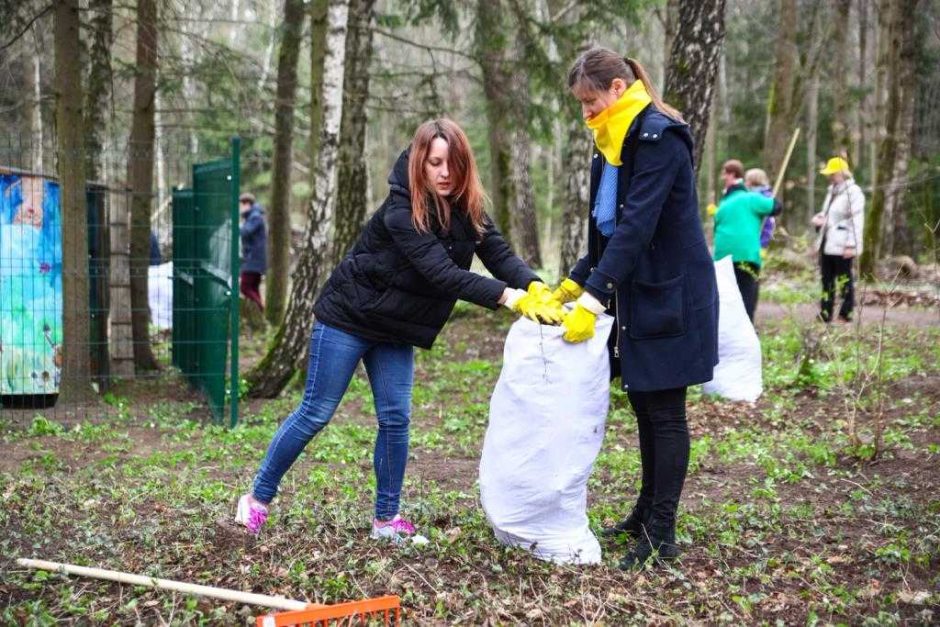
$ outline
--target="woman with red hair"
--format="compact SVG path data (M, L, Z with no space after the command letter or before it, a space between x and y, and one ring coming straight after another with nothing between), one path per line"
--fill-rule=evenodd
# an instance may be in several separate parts
M374 455L377 490L371 537L401 541L415 534L414 526L399 515L399 503L408 452L414 347L430 348L459 298L495 310L501 305L534 319L558 324L564 313L551 296L551 291L523 261L515 256L484 210L484 195L468 139L459 126L449 119L437 119L420 125L409 148L401 154L389 177L389 196L365 226L356 243L332 273L316 303L305 392L301 404L278 429L254 481L252 492L241 497L235 520L256 535L263 524L282 477L310 441L330 421L360 361L364 363L373 393L379 426ZM487 277L468 271L475 253L495 278Z

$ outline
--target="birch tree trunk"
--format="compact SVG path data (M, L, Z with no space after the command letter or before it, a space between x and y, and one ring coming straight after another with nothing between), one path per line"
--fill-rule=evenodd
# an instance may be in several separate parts
M305 11L303 0L285 0L282 37L278 54L277 82L275 108L275 130L272 175L272 191L268 224L268 272L266 278L266 299L265 316L272 325L279 325L283 318L288 285L291 237L291 219L290 212L294 111L297 82L297 69Z
M582 256L587 253L587 236L590 195L590 170L588 166L591 160L592 138L580 115L569 115L566 140L561 161L566 167L565 186L563 200L560 272L564 277Z
M331 266L335 266L346 254L358 236L367 212L368 196L368 171L365 152L366 126L366 107L370 86L370 68L373 46L372 25L376 0L350 0L346 52L344 87L338 156L336 213L336 224L331 257Z
M817 212L815 197L815 187L813 183L817 177L817 138L818 116L819 86L820 81L818 76L812 76L809 80L809 84L806 97L807 101L807 110L806 121L807 125L806 142L806 174L807 178L806 193L807 206L805 210L805 217L804 224L809 225L812 217Z
M63 341L56 349L56 359L61 358L61 383L59 389L60 399L66 402L81 402L91 395L90 358L89 293L87 223L84 171L83 103L81 77L79 0L56 0L54 7L55 23L55 62L57 161L60 184L60 201L62 221L62 283Z
M25 68L25 78L26 92L30 99L28 107L28 117L29 127L28 131L29 143L29 167L33 172L44 173L44 155L43 144L44 138L42 108L41 61L41 43L38 31L34 28L25 45L29 50L29 60Z
M665 101L678 109L689 124L695 141L694 164L697 173L709 123L709 117L717 75L720 55L725 33L725 0L679 0L678 25L666 74Z
M343 104L343 83L348 11L348 0L330 0L328 8L322 87L322 121L318 153L313 155L314 171L314 188L304 232L302 252L298 261L285 318L264 358L247 376L250 392L255 397L274 397L287 385L303 358L313 316L313 305L322 285L331 269L328 265L334 212L338 140Z
M149 330L150 315L148 293L149 244L153 191L157 31L157 0L138 0L137 12L136 74L134 84L133 120L128 146L127 180L131 189L130 274L134 360L138 371L154 370L158 367L150 345Z

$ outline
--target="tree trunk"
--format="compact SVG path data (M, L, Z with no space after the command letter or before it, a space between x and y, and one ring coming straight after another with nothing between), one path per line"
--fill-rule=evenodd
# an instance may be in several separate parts
M663 13L662 25L663 27L663 57L662 66L664 69L664 80L666 74L666 70L669 66L672 48L677 31L678 24L679 4L679 0L666 0L665 5L662 9ZM665 80L662 85L662 92L666 90Z
M278 55L277 81L275 107L274 151L272 173L272 188L268 224L268 270L266 278L266 299L265 316L272 325L279 325L283 318L288 285L291 237L290 210L294 110L297 80L297 69L305 11L303 0L284 0L283 33Z
M904 204L907 187L906 183L913 146L914 130L914 110L917 97L918 77L916 69L918 49L921 44L919 34L923 31L917 28L916 21L910 17L914 13L906 14L906 19L914 23L905 31L901 54L901 61L903 73L898 83L901 94L899 104L900 110L898 124L898 142L892 184L886 199L886 212L891 218L891 238L883 248L891 254L898 255L913 255L913 236L908 219L908 212ZM910 10L917 10L916 6Z
M717 74L721 49L725 33L725 0L679 0L679 21L666 74L665 101L678 109L689 124L695 141L694 164L697 172L709 123L709 116Z
M329 270L330 240L334 210L339 127L341 122L343 101L343 84L348 8L347 0L330 0L328 9L322 87L322 120L318 154L311 156L315 165L313 197L308 209L307 223L304 230L302 251L293 275L294 279L285 318L264 358L247 376L250 392L255 397L274 397L286 386L305 354L306 341L309 335L314 303Z
M571 115L568 115L567 136L561 160L566 172L562 216L561 253L560 272L565 277L571 270L575 264L587 251L588 210L590 201L590 172L588 165L591 161L592 137L590 132L585 126L583 120L573 107L569 107Z
M365 148L366 126L366 104L369 96L370 82L369 72L373 49L372 24L376 0L350 0L349 13L349 31L347 35L343 102L338 157L336 212L335 231L332 244L331 266L338 264L352 246L359 234L366 215L368 200L368 173Z
M512 179L511 121L510 100L512 92L511 73L507 67L505 35L502 31L504 18L501 0L477 0L475 43L478 60L481 66L486 107L490 161L490 195L493 207L493 220L500 231L508 238L512 237L509 207L513 200Z
M311 20L311 83L310 124L310 141L309 152L313 164L319 152L319 145L323 116L323 92L324 60L326 52L327 24L328 9L330 5L330 0L311 0L310 12ZM311 167L311 195L315 183L316 171Z
M542 266L539 244L538 223L530 174L530 166L531 146L525 122L520 119L512 136L511 151L511 179L514 201L511 216L511 229L515 251L530 267L538 268Z
M832 53L833 114L831 127L832 137L832 144L834 153L848 158L852 143L849 131L850 111L849 90L849 52L848 39L850 24L850 12L852 0L835 0L836 9L833 26L831 47ZM815 178L815 172L813 178L807 179L812 182Z
M134 360L137 371L157 369L157 364L151 349L149 334L150 314L148 296L149 243L153 190L157 31L157 11L156 0L138 0L137 13L137 38L132 127L128 144L128 162L127 179L132 192L131 215L130 272Z
M90 354L88 250L84 170L84 143L82 101L80 46L79 0L55 0L55 70L57 157L60 187L60 198L62 233L62 294L63 342L56 348L62 350L60 397L64 402L79 402L91 395Z
M859 58L857 77L857 81L860 88L868 82L868 38L869 22L868 18L869 0L858 0L858 24ZM867 128L869 116L869 106L870 98L867 93L862 96L856 111L856 134L852 147L852 159L849 163L859 169L864 158L866 148Z
M910 17L916 14L918 0L882 0L879 10L881 38L879 64L879 73L886 77L886 91L885 116L878 121L883 125L877 152L876 172L873 181L874 190L870 209L865 222L864 244L861 262L862 276L873 277L876 262L880 258L883 220L888 199L895 191L899 181L894 179L901 158L901 134L904 130L905 110L911 104L905 101L913 97L915 42L914 30L917 23Z
M767 165L768 173L773 181L777 176L785 154L792 129L795 108L794 97L794 86L797 57L797 0L779 0L779 21L775 46L775 69L768 102L768 119L764 141L763 162Z
M86 160L85 173L87 179L93 181L103 181L102 159L107 128L107 118L109 97L111 86L112 1L113 0L91 0L88 6L93 16L91 20L92 40L89 63L90 67L85 105Z
M40 173L44 172L42 97L41 74L41 45L38 32L34 27L29 38L24 38L25 47L28 51L28 61L24 64L25 94L29 99L27 110L27 120L28 124L27 135L29 139L29 168L34 172Z
M807 177L806 194L807 206L805 212L805 224L809 226L812 216L816 213L815 188L814 182L817 176L817 138L818 116L819 85L820 81L818 76L812 76L809 80L806 98L807 102L807 113L806 122L807 126L806 141L806 173Z

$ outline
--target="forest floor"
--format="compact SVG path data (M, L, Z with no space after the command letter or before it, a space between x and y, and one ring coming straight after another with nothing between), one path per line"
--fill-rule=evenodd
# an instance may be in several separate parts
M690 391L689 417L694 443L678 526L683 558L671 566L626 574L615 567L625 548L604 543L604 564L590 567L553 566L497 544L481 510L476 482L490 394L499 374L509 315L461 306L432 351L417 351L411 454L404 494L405 512L431 541L428 545L397 547L368 540L374 482L371 461L375 426L368 383L359 373L332 424L314 441L285 479L271 518L256 542L227 532L217 522L232 517L236 498L247 489L276 426L298 401L296 389L273 401L246 401L238 429L211 426L199 398L178 380L128 385L111 391L99 416L76 420L54 414L0 413L0 623L247 624L261 609L19 568L14 559L25 556L101 567L313 601L333 602L392 593L401 595L406 623L648 624L689 622L789 624L936 624L940 616L940 325L936 308L865 309L861 324L824 326L813 322L812 288L769 287L763 293L757 324L763 347L765 393L756 404L722 402ZM595 529L625 515L636 495L639 465L635 424L624 394L615 390L604 445L589 484L589 517ZM859 441L853 442L849 418L855 412ZM882 444L876 452L872 435L883 427Z

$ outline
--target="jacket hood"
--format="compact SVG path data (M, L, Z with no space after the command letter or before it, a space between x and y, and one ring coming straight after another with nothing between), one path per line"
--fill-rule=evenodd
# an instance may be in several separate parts
M410 196L409 187L409 163L410 147L400 154L388 177L388 182L392 191L398 191Z

